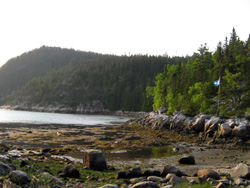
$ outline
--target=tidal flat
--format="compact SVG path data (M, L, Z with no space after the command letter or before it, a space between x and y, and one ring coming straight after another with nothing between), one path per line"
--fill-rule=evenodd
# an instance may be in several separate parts
M127 168L130 166L150 167L156 169L160 169L167 164L173 165L190 173L201 168L227 169L235 166L240 162L250 163L248 156L250 152L242 147L232 149L226 141L218 144L211 144L209 140L200 142L196 135L180 135L172 131L166 130L155 130L137 125L129 126L125 124L113 126L86 126L64 125L46 125L16 124L0 124L0 139L8 148L10 154L17 150L17 154L21 156L36 156L36 152L48 151L46 156L66 156L81 162L83 152L87 149L97 149L103 151L109 165L119 168ZM177 160L186 154L194 156L196 161L196 165L180 165ZM3 153L5 149L1 145Z
M176 167L189 176L193 175L200 169L212 169L222 174L233 168L240 163L250 164L250 160L249 156L250 152L245 146L232 147L232 141L222 140L217 143L213 143L212 140L199 140L198 135L191 134L187 135L181 135L173 131L167 130L156 130L138 125L130 125L123 122L121 125L103 126L88 126L60 125L56 124L52 125L12 124L0 124L0 136L1 142L0 146L1 156L10 156L16 159L24 159L36 165L40 165L45 164L50 165L58 170L67 164L74 164L80 171L84 175L81 175L82 183L85 187L97 187L106 183L120 183L114 177L115 172L140 167L143 172L148 169L161 171L166 165L171 165ZM115 168L114 172L101 173L108 177L105 181L101 182L92 177L100 173L90 171L88 173L93 175L86 175L82 167L83 158L83 154L86 149L92 149L101 150L104 154L108 166ZM178 163L179 159L186 155L192 155L195 159L195 165L185 165ZM78 181L72 180L75 186ZM53 175L57 176L56 169Z

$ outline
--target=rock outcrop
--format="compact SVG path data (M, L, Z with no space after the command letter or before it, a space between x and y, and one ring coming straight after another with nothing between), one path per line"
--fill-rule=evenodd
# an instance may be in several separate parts
M200 114L194 117L190 117L185 115L181 112L174 113L174 116L170 116L155 112L151 112L140 117L129 121L130 124L139 124L142 126L149 127L156 130L161 129L165 129L174 130L180 133L190 133L203 134L205 138L208 137L214 138L218 137L227 138L237 137L243 140L250 140L250 125L249 121L243 118L244 119L231 118L233 119L222 119L218 117Z
M83 167L86 168L86 167L90 169L95 170L102 171L107 169L106 159L105 158L102 152L98 150L87 150L84 152L83 161Z

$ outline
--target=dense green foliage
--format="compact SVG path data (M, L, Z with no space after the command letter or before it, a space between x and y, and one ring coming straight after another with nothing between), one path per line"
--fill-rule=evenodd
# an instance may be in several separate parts
M57 62L58 68L48 67L43 73L31 73L37 76L30 76L30 80L17 91L8 98L7 104L21 104L47 106L52 105L61 105L71 107L75 109L80 105L86 104L92 101L98 100L102 102L106 109L113 110L148 111L152 110L152 100L146 96L146 89L147 85L153 84L154 77L163 70L164 66L168 64L174 64L179 61L186 61L186 58L176 57L170 58L167 56L152 56L144 55L122 56L106 55L77 52L70 50L65 52L65 49L57 49L59 53L55 52L53 48L45 47L29 53L31 54L35 53L39 54L39 51L53 50L56 55L54 61L47 62L47 54L43 55L42 58L38 57L27 60L34 63L30 66L26 67L25 75L29 75L30 69L34 66L41 67L45 64L50 66L52 62ZM74 56L75 53L80 53L82 56ZM65 54L73 54L66 56L74 58L65 58ZM63 60L61 58L64 53ZM20 76L19 80L23 80ZM55 60L57 56L59 59Z
M155 86L151 87L147 86L147 95L153 97L153 109L155 110L161 107L165 107L169 110L167 112L170 114L177 110L182 110L184 113L193 115L200 112L211 113L217 113L218 88L212 83L221 77L220 84L220 94L219 98L220 102L220 113L225 116L234 114L237 115L242 115L239 113L246 111L250 104L250 35L246 42L241 41L237 35L235 29L233 29L230 40L226 39L224 44L219 43L215 52L213 53L208 51L206 44L201 46L198 50L188 61L173 65L167 65L162 73L158 74L155 79Z
M73 58L78 58L90 59L94 58L99 55L95 53L76 51L72 49L64 49L53 47L48 47L42 46L41 48L25 53L20 56L11 59L4 65L0 69L0 103L2 104L6 101L6 97L12 94L26 84L32 79L41 76L45 75L51 71L59 69L67 65L69 61Z
M97 100L101 101L106 109L113 110L148 111L162 107L166 107L169 114L182 110L184 113L193 115L202 112L211 114L216 113L219 99L221 115L242 115L242 112L249 112L250 107L250 38L245 42L240 40L234 28L229 41L227 37L223 45L220 41L215 52L210 52L206 45L201 45L197 52L190 57L177 57L140 55L126 56L105 55L51 47L42 47L10 60L0 69L0 100L1 104L9 104L16 105L21 104L45 106L54 105L58 105L68 107L75 109L79 106L87 104ZM218 96L219 87L214 86L213 81L217 80L221 77L220 92L220 96Z

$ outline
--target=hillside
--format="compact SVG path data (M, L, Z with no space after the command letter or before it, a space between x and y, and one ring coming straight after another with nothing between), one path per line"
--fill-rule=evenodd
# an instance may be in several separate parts
M2 104L8 105L15 105L38 106L42 107L51 106L70 107L73 112L77 109L93 105L98 105L105 109L112 110L147 111L152 109L152 99L148 100L146 93L146 87L153 84L154 77L163 70L165 65L170 64L175 64L181 61L186 61L186 58L176 57L172 58L159 56L136 55L132 56L122 56L106 55L49 47L42 47L33 51L24 54L10 61L0 69L0 82L2 87L8 88L0 93Z
M6 97L14 93L28 82L34 78L45 75L49 72L54 71L52 70L57 70L67 65L70 60L74 58L77 59L90 59L94 58L99 55L95 53L76 51L72 49L66 49L50 47L43 46L39 48L23 54L15 58L10 59L7 63L0 68L0 104L4 104L6 101Z

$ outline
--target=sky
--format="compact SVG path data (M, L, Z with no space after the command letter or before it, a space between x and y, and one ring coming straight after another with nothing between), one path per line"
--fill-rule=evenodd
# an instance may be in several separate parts
M201 45L206 43L210 51L214 52L219 41L224 42L226 36L230 37L233 27L241 40L246 41L250 33L250 0L2 0L0 3L0 66L6 63L9 59L42 46L53 46L65 48L72 48L76 50L89 51L106 54L125 55L139 54L158 55L181 56L192 55Z

